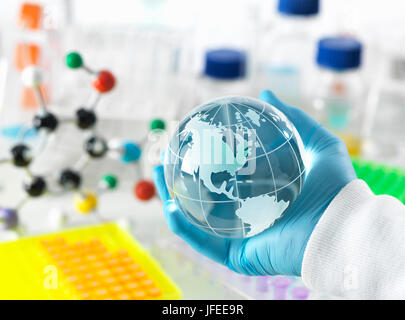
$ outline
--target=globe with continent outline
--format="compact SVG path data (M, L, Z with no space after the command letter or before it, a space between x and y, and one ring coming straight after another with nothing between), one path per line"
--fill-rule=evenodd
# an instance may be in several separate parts
M183 119L174 133L165 153L164 164L165 179L170 194L188 220L200 229L217 236L228 238L245 238L253 236L271 227L283 214L299 195L305 180L305 150L301 139L294 126L283 113L268 103L248 97L230 96L215 99L198 106Z

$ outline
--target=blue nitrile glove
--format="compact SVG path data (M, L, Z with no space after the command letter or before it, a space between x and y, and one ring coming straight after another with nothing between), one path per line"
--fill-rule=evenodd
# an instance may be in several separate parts
M252 275L301 275L302 261L307 242L315 226L329 204L332 200L343 187L356 178L346 147L342 141L302 111L284 104L271 92L267 90L260 93L260 99L273 105L285 114L294 124L302 139L306 149L312 158L310 167L301 193L282 216L272 227L253 237L244 239L232 239L220 238L202 231L190 223L170 197L165 183L163 167L159 166L154 169L154 179L160 196L164 204L164 212L168 225L173 232L182 238L197 251L237 272Z

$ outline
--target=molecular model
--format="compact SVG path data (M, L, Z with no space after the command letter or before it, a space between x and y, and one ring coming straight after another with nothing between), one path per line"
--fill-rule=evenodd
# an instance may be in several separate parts
M81 189L83 180L82 171L90 160L104 157L109 153L119 157L123 163L138 163L142 154L141 145L131 141L106 140L94 130L97 123L96 107L99 100L102 95L111 91L115 86L116 80L113 74L108 70L94 71L85 65L80 54L76 52L72 52L66 55L66 65L72 69L82 69L94 77L91 85L95 91L94 99L88 106L78 108L75 113L73 122L79 130L86 130L90 132L84 142L84 154L75 165L69 168L65 168L58 173L56 183L65 191L76 191L73 200L73 206L80 214L88 214L96 211L99 196L103 191L115 189L118 184L118 178L110 174L104 175L100 180L96 191L86 190ZM14 145L10 151L10 158L2 161L0 163L11 163L15 166L26 170L29 180L23 184L26 196L15 208L0 208L0 229L16 230L19 223L18 212L28 199L42 196L50 192L46 176L35 175L29 168L33 160L33 153L30 147L23 141ZM33 88L39 103L39 108L34 117L32 125L37 132L44 132L45 140L58 129L61 120L48 109L40 89L43 76L41 69L35 66L29 66L22 71L22 81L25 86ZM141 179L135 183L133 193L139 200L146 201L154 197L155 189L153 182L145 179ZM162 119L154 119L150 124L150 130L165 130L165 124Z

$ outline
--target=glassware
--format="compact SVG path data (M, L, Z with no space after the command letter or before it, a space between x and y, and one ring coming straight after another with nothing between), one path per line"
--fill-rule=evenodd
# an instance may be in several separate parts
M320 40L318 44L317 63L319 67L317 81L315 88L312 115L327 128L339 136L345 141L350 155L355 156L361 155L363 146L363 142L362 129L364 125L365 99L365 86L360 74L362 47L361 42L352 38L342 37L328 37Z
M165 153L165 178L170 193L189 221L203 230L217 236L238 238L249 237L259 233L271 226L295 200L301 192L305 177L305 155L303 143L293 124L279 110L267 103L253 98L233 96L212 100L196 108L181 122L178 129L174 134Z

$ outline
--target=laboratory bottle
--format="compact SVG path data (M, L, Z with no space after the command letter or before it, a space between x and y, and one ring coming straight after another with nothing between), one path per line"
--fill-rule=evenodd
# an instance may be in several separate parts
M187 94L189 98L187 103L179 104L177 111L176 119L181 119L189 112L196 107L203 103L216 98L224 96L241 95L251 95L251 83L247 74L247 56L246 51L240 49L228 48L218 48L216 49L210 49L205 52L202 65L202 71L196 76L191 78L187 90L184 94Z
M198 80L195 89L196 105L198 105L212 99L223 96L236 95L248 95L250 87L249 81L247 75L247 55L245 51L231 48L218 48L220 49L207 50L205 54L203 71Z
M365 128L365 136L367 140L366 154L382 161L396 161L400 161L401 153L405 153L405 55L399 52L385 54L383 62L375 78L367 95L367 120Z
M274 21L264 33L264 37L258 43L258 51L256 60L257 76L254 87L259 90L270 89L287 104L305 109L307 106L307 93L311 87L311 78L313 68L314 70L313 58L315 54L316 42L315 29L319 14L319 0L278 0L277 15Z
M4 46L6 63L7 65L5 77L4 93L0 110L0 126L11 126L29 123L38 106L36 97L32 88L24 86L21 80L21 74L24 69L32 65L36 65L44 70L44 75L43 84L39 87L45 99L49 103L50 88L49 79L50 57L48 47L48 41L47 32L43 29L44 13L44 8L41 4L24 2L18 8L17 22L6 35Z
M365 86L361 75L362 49L362 43L354 38L344 37L327 37L319 40L317 48L317 53L316 60L318 67L315 86L312 115L327 128L343 139L346 144L350 155L357 156L362 153L365 104Z

